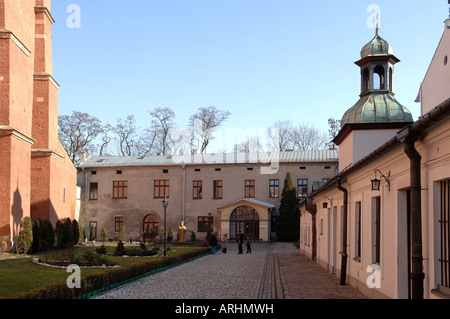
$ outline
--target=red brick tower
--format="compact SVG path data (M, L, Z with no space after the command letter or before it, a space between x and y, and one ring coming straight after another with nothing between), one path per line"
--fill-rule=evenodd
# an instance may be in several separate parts
M52 45L51 26L54 22L50 12L50 0L0 0L0 240L13 240L18 234L19 224L23 217L50 219L54 225L57 219L64 217L75 218L76 170L58 140L57 116L58 118L57 99L58 84L52 77Z

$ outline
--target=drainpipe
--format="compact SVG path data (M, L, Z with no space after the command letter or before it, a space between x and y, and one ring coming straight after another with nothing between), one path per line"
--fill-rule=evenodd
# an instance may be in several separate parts
M341 178L338 178L337 183L338 181L337 188L341 191L342 191L344 195L343 206L343 223L342 246L342 251L340 252L341 258L341 268L340 285L345 285L346 283L347 261L348 256L347 251L347 222L348 200L348 190L341 185Z
M411 211L411 262L411 281L412 299L423 299L423 283L424 279L423 266L422 241L421 203L421 157L415 148L416 137L412 136L408 136L405 140L405 146L404 151L410 160L410 187L411 197L410 201Z
M90 172L83 167L82 170L84 172L85 178L85 187L84 206L84 228L83 232L84 234L84 238L88 238L89 232L89 228L87 224L87 213L88 195L88 172Z

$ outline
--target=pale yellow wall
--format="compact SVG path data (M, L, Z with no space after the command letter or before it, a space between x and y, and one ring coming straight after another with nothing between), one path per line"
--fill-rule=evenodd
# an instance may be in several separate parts
M132 238L138 238L142 230L142 222L144 217L150 213L157 215L162 226L164 217L161 199L153 198L154 180L161 179L170 179L170 195L166 218L167 231L171 225L174 230L174 239L176 239L176 231L183 219L188 232L188 240L192 231L196 233L198 239L204 238L206 233L197 233L197 220L199 216L207 216L211 211L214 221L214 231L221 232L227 228L221 221L222 216L218 208L230 203L243 199L245 195L245 179L255 179L255 199L265 202L278 208L286 174L289 170L293 176L295 186L298 179L308 179L308 191L312 192L312 181L320 181L324 178L332 179L336 173L336 163L280 163L278 171L272 175L261 174L260 164L208 164L188 165L183 168L181 165L153 167L128 167L96 168L96 175L88 174L88 184L92 182L98 182L99 199L95 201L87 201L87 221L97 221L98 233L103 226L107 229L108 237L112 238L118 234L114 232L114 216L123 216L126 229ZM112 199L112 185L115 180L128 180L128 199ZM269 226L267 211L256 205L250 205L256 209L260 215L260 222L267 220L267 228L261 223L260 232L261 239L265 241L269 240ZM279 179L279 198L269 198L269 179ZM223 199L213 199L213 180L223 180ZM193 199L193 180L202 180L203 199ZM79 176L78 182L84 184L84 178ZM116 174L116 170L123 170L121 175ZM167 174L162 173L163 169L169 169ZM184 188L185 190L185 203L183 207ZM253 167L253 171L248 171L247 167ZM216 172L215 168L221 168L220 172Z
M375 130L352 130L349 134L339 146L339 170L342 171L350 165L354 164L368 155L373 151L385 143L399 131L398 129L383 129Z
M347 180L343 185L349 192L348 221L348 264L347 273L351 284L370 297L407 298L407 283L406 200L406 190L410 184L410 162L403 150L403 145L399 145L364 167L353 172L346 176ZM422 225L424 268L425 275L424 286L424 298L432 298L431 289L436 288L440 278L440 267L438 261L440 257L439 196L439 181L450 178L450 119L427 133L424 139L416 143L416 147L422 157ZM333 187L315 196L314 201L317 207L317 263L331 271L336 267L336 276L340 275L342 240L341 209L343 202L342 192ZM365 283L370 274L366 271L368 266L373 263L373 219L372 198L381 196L381 288L369 289ZM354 260L356 243L355 205L360 200L362 205L362 255L359 261ZM391 172L391 189L386 188L383 178L381 191L371 191L371 179L375 176L374 171L375 167L385 174ZM303 212L301 220L301 229L311 224L311 214ZM337 223L334 227L332 215L333 207L337 207ZM302 244L301 249L308 254L312 253L312 248ZM328 210L321 207L327 197L331 214L328 214ZM323 233L320 235L320 222L323 218ZM333 262L332 255L336 255L336 263ZM336 236L332 235L335 228Z

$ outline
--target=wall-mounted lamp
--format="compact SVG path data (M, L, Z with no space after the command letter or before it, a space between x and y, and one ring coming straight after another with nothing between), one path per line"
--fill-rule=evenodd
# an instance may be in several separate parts
M328 201L329 201L331 205L332 203L332 199L331 199L326 196L325 197L322 207L325 209L328 208Z
M386 181L389 192L390 190L390 170L387 175L387 176L383 174L380 170L376 169L374 170L375 174L375 179L372 179L371 182L372 187L372 191L376 191L380 190L381 180L379 179L377 179L377 171L379 172L381 177Z

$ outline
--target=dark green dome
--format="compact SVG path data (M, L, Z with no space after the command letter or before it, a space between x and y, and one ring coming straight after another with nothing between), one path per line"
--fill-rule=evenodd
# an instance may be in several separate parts
M387 93L383 94L373 93L361 97L359 101L344 114L341 121L341 128L346 124L377 123L394 123L403 122L408 123L413 121L412 115L408 109L397 102L395 98L390 94Z

